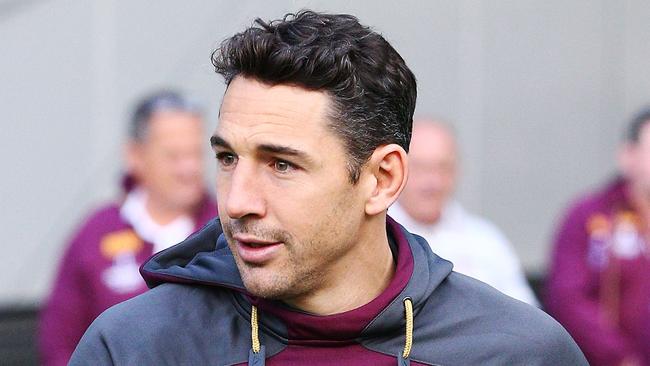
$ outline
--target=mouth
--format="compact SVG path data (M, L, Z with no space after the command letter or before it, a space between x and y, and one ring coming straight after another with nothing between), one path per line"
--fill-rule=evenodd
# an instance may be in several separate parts
M252 248L258 248L270 245L276 244L277 243L261 242L252 242L240 241L241 244L244 245L248 246Z
M271 241L248 237L241 235L237 235L233 236L235 247L240 258L245 262L249 264L260 265L268 262L277 256L279 251L284 243L275 241Z

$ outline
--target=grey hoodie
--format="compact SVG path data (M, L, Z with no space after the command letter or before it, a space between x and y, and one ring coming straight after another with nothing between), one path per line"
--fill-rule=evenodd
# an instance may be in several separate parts
M396 263L396 272L387 289L373 301L355 310L328 316L320 316L293 309L280 302L257 298L247 293L217 219L186 241L156 255L142 267L141 272L152 290L107 310L89 328L76 349L69 365L263 365L406 365L587 365L586 360L572 339L560 325L540 310L506 296L483 283L452 271L451 263L433 254L425 240L408 232L389 217L387 229ZM253 311L260 317L256 322L251 320ZM251 336L259 331L258 339Z

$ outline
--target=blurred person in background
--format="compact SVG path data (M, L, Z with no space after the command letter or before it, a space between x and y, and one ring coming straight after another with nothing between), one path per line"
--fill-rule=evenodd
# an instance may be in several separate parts
M504 234L492 223L480 217L470 214L452 197L457 184L458 168L458 150L455 137L451 129L441 122L425 119L415 120L409 154L410 168L408 182L397 202L387 212L410 231L422 236L429 242L434 253L452 262L456 271L480 280L492 286L505 294L527 303L537 306L538 302L528 284L516 254Z
M205 141L201 108L174 91L160 91L142 100L134 112L129 129L129 139L125 146L126 168L123 197L93 212L72 237L62 260L50 295L41 312L38 337L42 364L47 365L66 365L84 331L99 314L111 306L144 292L147 288L139 273L139 266L154 253L167 248L183 240L216 215L216 203L208 196L203 179L203 148Z
M597 191L578 199L571 205L563 219L556 234L544 301L550 314L563 324L579 345L592 365L650 365L650 229L650 109L645 109L635 116L630 125L624 142L619 150L618 163L620 174Z

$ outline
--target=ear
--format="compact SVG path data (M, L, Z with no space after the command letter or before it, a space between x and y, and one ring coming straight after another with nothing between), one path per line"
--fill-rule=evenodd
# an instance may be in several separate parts
M408 173L408 166L407 155L404 149L396 144L390 144L381 146L375 149L366 166L368 174L366 184L368 184L370 193L365 205L365 212L369 215L376 215L386 210L397 198L406 184Z
M140 170L143 163L141 145L135 141L129 140L124 146L123 151L124 159L127 172L137 175Z
M635 147L631 142L627 142L619 147L617 154L617 161L619 169L623 175L627 177L631 172L633 168L632 166L634 159L634 153Z

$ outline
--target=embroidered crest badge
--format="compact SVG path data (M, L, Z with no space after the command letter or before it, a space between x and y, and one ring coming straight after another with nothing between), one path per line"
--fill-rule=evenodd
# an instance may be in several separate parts
M109 234L102 239L100 249L103 256L114 263L102 273L102 279L105 285L116 293L126 293L134 291L143 286L144 282L140 276L139 271L139 266L136 259L137 255L143 247L143 241L131 230L125 230Z

